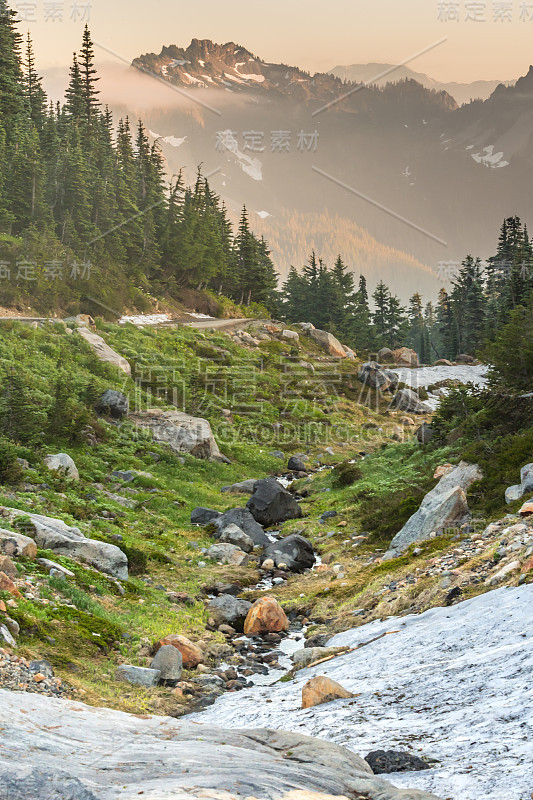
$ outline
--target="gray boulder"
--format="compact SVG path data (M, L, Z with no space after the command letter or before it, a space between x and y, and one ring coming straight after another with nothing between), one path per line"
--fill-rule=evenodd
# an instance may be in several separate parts
M377 353L377 356L380 361L390 362L394 362L394 356L393 352L390 348L384 347Z
M247 479L247 480L223 487L221 490L222 493L241 494L252 494L256 480L257 479Z
M30 537L4 529L0 529L0 554L8 556L12 558L25 557L32 559L37 555L37 547L34 541Z
M433 439L435 434L434 430L428 423L424 422L417 430L415 434L418 440L422 444L427 444Z
M235 729L199 723L186 717L178 719L153 715L134 715L104 708L93 708L78 702L60 700L42 695L0 690L0 724L2 728L2 747L0 751L0 796L12 800L114 800L138 795L176 800L208 799L241 800L246 797L261 800L279 800L286 798L369 798L376 800L438 800L435 795L420 790L394 787L382 777L374 775L367 762L351 751L325 740L277 730L261 729Z
M307 332L314 341L330 356L338 358L346 358L346 353L342 345L331 333L318 329L309 329Z
M222 543L229 543L237 546L243 551L247 553L251 552L254 548L254 542L244 531L234 524L231 524L224 528L220 534L219 541Z
M119 391L108 389L102 395L99 399L96 405L97 412L108 415L116 419L121 419L129 414L129 401L126 395Z
M150 665L151 670L160 671L159 680L167 682L176 682L180 680L182 674L183 664L183 660L181 652L175 647L171 645L163 645L157 652Z
M220 515L214 522L217 532L216 537L229 525L233 524L240 528L247 535L251 538L255 546L264 547L270 545L270 540L262 528L254 518L251 513L247 508L232 508Z
M457 467L442 477L439 482L425 497L419 509L393 539L387 552L384 557L385 561L397 557L413 543L426 540L448 528L457 528L469 518L469 512L466 495L467 489L476 481L480 480L483 476L478 466L461 462Z
M375 389L380 389L384 391L390 387L391 381L379 363L373 361L362 364L357 376L359 381L368 386Z
M395 394L391 403L391 407L403 411L418 414L424 414L431 413L431 409L420 401L419 396L412 389L406 388L402 388Z
M160 409L149 409L149 410L132 414L130 418L133 423L150 431L155 442L167 444L175 452L180 454L187 453L198 458L228 462L227 458L221 454L212 432L209 422L202 418L197 418L176 410L167 411Z
M293 471L301 472L305 472L307 468L302 458L298 456L292 456L288 462L288 470Z
M247 507L256 521L265 527L269 527L288 520L303 517L301 508L293 496L288 492L273 478L267 478L256 482L253 494L248 502Z
M384 369L383 372L385 376L389 379L390 383L388 390L391 391L395 391L400 381L399 375L395 371L388 369Z
M284 563L288 569L293 572L301 572L312 567L316 560L312 544L305 538L297 534L293 534L271 544L265 551L264 558L273 560L276 567Z
M131 665L120 665L115 672L115 680L149 688L157 685L161 676L160 670L140 667Z
M90 564L99 570L121 580L128 579L128 561L126 556L117 546L96 540L86 538L78 528L69 526L61 520L6 507L0 507L0 516L7 518L12 522L21 517L29 517L29 522L24 532L33 539L39 548L51 550L56 553L83 561Z
M52 455L48 455L44 458L44 462L48 469L52 471L60 472L72 480L79 480L79 472L73 459L67 453L60 453Z
M128 361L117 353L106 343L102 337L86 328L80 327L76 331L89 345L99 360L110 364L116 367L127 375L131 377L131 368Z
M292 656L293 665L296 670L302 669L315 662L328 657L339 655L349 649L345 647L310 647L308 648L303 648L294 652Z
M248 564L248 556L236 545L228 543L221 543L211 546L207 551L207 557L222 563L237 566L242 566Z
M213 523L221 516L221 512L203 507L196 507L191 513L191 523L203 526Z
M527 493L533 491L533 463L530 463L521 468L521 483L510 487L506 490L505 495L506 502L509 503L519 500Z
M232 626L236 631L242 632L246 617L252 605L249 601L239 599L230 594L222 594L210 601L207 607L207 614L214 619L216 625L226 624Z

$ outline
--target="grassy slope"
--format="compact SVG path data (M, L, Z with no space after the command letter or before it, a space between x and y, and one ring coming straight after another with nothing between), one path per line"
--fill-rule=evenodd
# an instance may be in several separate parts
M362 477L353 486L338 488L330 471L316 473L310 483L301 486L309 496L302 502L306 519L283 526L283 531L303 530L329 563L342 562L346 577L341 582L331 570L291 578L286 585L275 590L284 606L310 611L343 627L353 624L352 610L364 604L377 616L383 611L374 594L387 582L454 544L446 537L428 543L418 556L409 555L386 565L366 564L370 555L384 548L433 484L433 467L457 455L457 448L423 449L412 439L400 444L391 441L398 434L397 419L386 412L387 401L371 393L361 396L354 362L332 365L314 345L303 339L299 352L291 345L271 341L252 349L240 346L222 334L203 333L188 329L140 330L133 327L104 326L102 332L108 342L131 361L134 376L127 380L96 360L79 336L67 334L60 325L38 330L16 324L1 329L0 356L4 365L14 364L32 375L36 398L44 409L50 408L58 372L66 370L70 376L69 391L81 421L80 408L88 414L99 443L89 446L75 429L72 437L43 442L40 448L18 450L31 464L23 479L30 484L48 483L51 488L26 491L4 485L0 503L51 516L79 525L86 534L109 542L118 533L131 562L124 597L107 577L69 560L46 554L74 571L77 577L67 583L52 578L35 563L19 561L19 571L38 585L9 612L21 623L20 653L50 659L57 671L88 702L136 711L176 712L181 701L167 689L144 691L112 681L117 663L149 664L149 645L165 634L180 632L209 643L214 658L224 641L222 635L206 631L202 586L217 580L238 580L253 586L259 577L256 568L223 567L207 560L205 569L197 566L204 558L198 548L210 546L212 538L188 522L191 509L200 504L220 510L245 503L246 499L219 493L223 484L282 471L285 464L268 453L277 448L288 454L305 450L331 464L350 459L363 450L372 454L361 463ZM186 457L184 463L169 451L139 436L130 423L118 424L95 418L90 401L107 387L125 388L138 407L164 405L175 399L181 408L210 420L223 452L231 458L231 466ZM68 451L79 468L81 480L73 484L48 472L42 465L42 453ZM138 492L124 495L135 502L135 509L125 508L103 493L122 489L110 473L118 468L145 472L128 485ZM426 606L442 598L423 584L394 611ZM193 598L189 606L169 601L168 591L185 591ZM340 513L334 524L319 524L319 516L332 508ZM371 534L355 551L349 535ZM301 358L314 364L316 372L297 365ZM221 413L226 407L233 412L229 422ZM363 429L370 422L383 428Z

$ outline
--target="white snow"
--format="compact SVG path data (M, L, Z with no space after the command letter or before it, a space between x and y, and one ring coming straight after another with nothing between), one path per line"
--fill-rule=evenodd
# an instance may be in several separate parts
M472 153L471 156L476 162L493 169L506 167L511 162L504 160L504 152L502 151L494 153L494 145L486 146L480 153Z
M187 140L187 136L180 138L171 135L166 137L165 137L150 130L148 132L151 137L155 139L159 139L169 144L174 147L179 147Z
M265 219L273 215L266 211L259 211L255 213L262 219Z
M424 387L446 380L450 379L459 381L463 383L472 383L477 386L485 386L488 369L487 365L477 365L473 366L461 365L456 366L440 366L422 367L417 369L403 368L394 368L391 370L398 374L400 381L415 388Z
M184 71L182 74L184 78L185 76L189 82L195 85L206 87L206 84L202 81L188 73Z
M195 312L188 312L188 316L190 316L196 319L205 319L209 320L214 319L212 316L201 313Z
M427 771L386 776L394 785L431 791L448 800L529 800L533 786L532 773L533 745L532 676L533 666L533 583L519 588L503 588L448 608L436 608L419 615L377 621L335 636L328 644L354 646L386 633L384 637L355 652L297 673L294 681L244 690L236 697L228 693L194 720L234 728L254 726L285 729L322 738L341 744L364 756L373 749L400 749L439 760L437 765ZM311 676L326 674L359 696L354 700L342 700L301 711L301 687Z
M124 316L119 319L119 324L131 323L138 326L149 325L156 325L171 320L168 314L149 314L147 315L140 315Z
M257 181L263 180L262 173L262 163L259 159L251 157L239 150L237 140L230 128L220 133L223 138L226 151L233 153L237 159L241 169L253 179Z

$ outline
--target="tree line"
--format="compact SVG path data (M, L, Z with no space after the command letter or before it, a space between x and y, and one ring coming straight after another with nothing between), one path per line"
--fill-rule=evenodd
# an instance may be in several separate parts
M376 287L370 304L366 278L361 274L356 287L354 276L339 255L331 269L313 252L301 271L291 268L281 293L280 311L288 322L308 321L320 328L328 329L356 349L376 351L384 347L395 348L406 345L417 352L423 364L442 358L454 360L461 353L478 354L495 339L509 321L511 312L526 305L533 290L533 243L519 217L515 216L503 220L496 253L483 264L481 259L467 256L452 279L450 289L442 288L436 304L425 302L419 293L414 293L406 308L381 280Z
M127 117L115 123L109 108L102 106L90 32L85 26L80 52L73 57L64 104L49 102L36 67L31 37L23 43L15 22L16 15L4 0L0 0L0 246L23 240L31 256L37 252L42 261L70 254L90 261L99 274L96 289L103 288L106 276L145 292L171 292L182 286L210 288L242 303L268 303L278 281L266 242L251 231L245 207L237 231L233 230L224 205L199 170L194 186L185 186L183 173L166 180L164 160L157 141L152 142L141 120L133 125ZM44 275L39 269L32 282L32 297L43 285Z

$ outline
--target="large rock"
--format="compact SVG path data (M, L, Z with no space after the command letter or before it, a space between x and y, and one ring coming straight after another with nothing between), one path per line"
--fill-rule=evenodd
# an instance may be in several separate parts
M153 687L157 685L161 676L160 670L130 665L120 665L115 672L115 680L149 688Z
M361 367L358 373L358 380L371 388L385 390L389 388L391 384L391 380L378 362L372 361L370 362L365 362Z
M150 667L151 670L156 670L160 672L159 680L167 682L176 682L180 680L182 674L183 662L181 652L170 644L161 646L152 660Z
M325 676L316 676L308 681L302 689L302 709L308 708L330 702L339 699L345 699L352 698L354 695L335 681Z
M221 512L203 507L196 507L191 513L191 523L203 526L213 523L221 516Z
M326 658L338 655L346 651L349 648L343 647L307 647L307 646L293 653L292 658L294 668L297 670L307 667L309 665Z
M249 495L252 493L257 479L247 479L247 480L223 487L221 490L222 493L241 494L245 494Z
M430 442L434 437L435 433L434 429L428 423L424 422L417 430L415 434L418 440L422 444L426 444Z
M102 337L86 328L80 327L76 331L90 346L100 360L116 367L127 375L131 377L131 368L129 362L109 347Z
M375 800L438 800L436 796L422 791L396 788L381 777L373 775L367 763L354 752L327 741L284 731L258 728L251 730L201 724L186 717L180 719L142 714L131 714L38 695L0 690L0 726L2 730L2 746L0 750L0 796L14 800L110 800L142 796L157 798L219 800L335 800L366 797Z
M209 422L202 418L197 418L176 410L165 411L161 409L149 409L149 410L132 414L130 418L133 423L150 431L155 442L167 444L176 453L187 453L197 458L218 460L227 463L228 459L221 454L212 432Z
M417 756L407 752L377 750L368 754L365 759L370 766L374 774L386 774L404 772L420 771L430 769L430 765Z
M207 614L214 619L216 625L227 624L242 632L245 620L252 605L249 601L242 600L228 594L222 594L210 601L207 607Z
M253 494L246 505L256 521L265 527L269 527L288 520L303 517L301 508L293 496L288 492L272 477L257 481Z
M30 537L4 529L0 529L0 553L10 557L25 557L33 560L37 554L37 547L34 541Z
M312 567L316 560L312 544L306 539L298 534L293 534L284 538L269 545L264 554L265 559L272 559L276 568L283 563L291 572L301 572Z
M419 397L416 392L408 388L402 388L395 394L391 403L391 407L403 411L418 414L426 414L431 413L431 409L420 401Z
M461 462L457 467L443 476L435 487L425 496L419 509L408 521L398 534L394 537L387 552L384 557L386 560L396 557L406 550L412 543L425 540L449 528L457 528L469 518L469 511L466 496L466 492L471 485L483 477L478 466Z
M289 458L288 465L288 470L292 471L301 472L305 472L307 469L306 465L302 458L298 456L293 456Z
M44 463L49 470L59 472L63 474L70 479L75 480L79 480L79 472L73 459L67 453L57 453L59 454L47 455L44 459Z
M225 512L215 519L214 522L218 535L229 525L233 524L243 530L245 534L251 538L255 546L264 547L270 545L270 540L259 523L255 520L250 511L246 508L233 508Z
M6 507L0 507L0 516L7 518L12 522L21 517L29 518L29 522L25 527L25 533L32 538L40 549L47 549L64 556L75 558L90 564L99 570L121 580L128 578L128 561L126 556L117 546L96 540L86 538L78 528L69 526L61 520Z
M277 633L289 630L289 621L284 611L275 598L266 596L257 600L252 606L247 615L244 625L244 633L249 636L260 635L271 633Z
M388 347L384 347L378 351L377 356L380 361L388 362L389 363L394 362L394 355L392 350Z
M245 566L248 562L248 557L246 553L241 550L238 546L228 543L217 543L209 548L206 553L207 557L222 563L223 564L238 566Z
M121 419L129 414L129 401L126 395L122 392L115 390L108 389L100 397L96 404L96 409L99 413L108 415L116 419Z
M179 634L169 634L159 641L156 646L157 651L160 647L168 646L172 646L181 653L183 667L186 669L192 669L204 662L204 656L200 648L186 637Z
M521 478L521 483L510 487L505 491L505 498L507 503L515 502L523 497L527 493L533 491L533 463L530 463L522 467L520 476Z
M317 329L307 330L311 338L318 343L321 348L329 355L338 358L346 358L346 353L341 343L331 334L325 331Z
M228 543L236 546L246 553L250 553L254 548L254 542L244 531L234 524L230 524L221 531L219 539L220 543Z
M392 353L393 358L396 364L403 367L410 367L415 368L420 366L417 353L413 350L406 347L395 349Z

